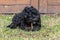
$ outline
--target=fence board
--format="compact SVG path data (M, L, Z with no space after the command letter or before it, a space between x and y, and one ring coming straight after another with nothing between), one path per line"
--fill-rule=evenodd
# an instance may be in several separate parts
M9 4L7 5L16 4L29 4L30 0L0 0L0 5L3 4Z
M60 0L40 0L40 4L39 2L40 6L39 4L40 8L39 6L40 10L38 10L42 13L60 13Z
M30 0L0 0L0 13L17 13L23 10L24 8L25 7L30 5Z

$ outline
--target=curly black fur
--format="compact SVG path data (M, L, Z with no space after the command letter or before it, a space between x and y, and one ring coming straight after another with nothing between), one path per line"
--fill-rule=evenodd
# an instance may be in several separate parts
M11 29L19 27L20 28L24 30L30 31L28 30L36 31L37 30L38 31L41 27L41 22L40 15L39 11L35 8L31 6L32 7L25 7L23 11L22 12L15 15L12 19L12 23L6 27L10 27Z

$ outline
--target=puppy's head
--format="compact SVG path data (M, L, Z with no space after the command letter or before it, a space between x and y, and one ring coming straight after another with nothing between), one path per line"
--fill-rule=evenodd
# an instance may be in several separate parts
M23 11L28 12L26 13L30 13L30 7L26 6L28 7L25 7Z

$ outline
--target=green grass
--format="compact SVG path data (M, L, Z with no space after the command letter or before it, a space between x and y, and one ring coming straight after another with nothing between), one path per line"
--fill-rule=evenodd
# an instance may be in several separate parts
M17 28L18 29L12 29L5 27L10 24L12 19L13 15L0 15L0 40L60 40L60 16L52 16L42 15L41 18L42 24L41 22L42 26L41 30L32 32L33 31L28 32Z

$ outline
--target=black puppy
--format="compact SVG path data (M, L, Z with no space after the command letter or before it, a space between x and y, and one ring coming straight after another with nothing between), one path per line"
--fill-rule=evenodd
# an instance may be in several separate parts
M6 27L15 28L17 28L18 27L24 30L28 30L26 31L33 30L31 31L39 30L41 27L41 22L40 15L39 11L35 8L31 6L32 7L25 7L23 11L22 12L15 15L12 20L12 23Z

